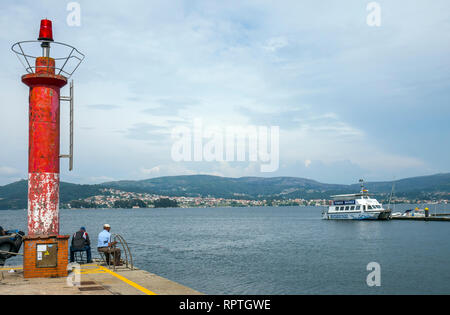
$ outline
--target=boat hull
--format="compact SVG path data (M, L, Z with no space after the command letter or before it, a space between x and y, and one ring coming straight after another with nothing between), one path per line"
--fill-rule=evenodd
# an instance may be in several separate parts
M390 217L390 212L388 211L382 211L380 212L365 212L343 213L327 213L329 212L324 213L323 218L323 219L334 220L388 220Z

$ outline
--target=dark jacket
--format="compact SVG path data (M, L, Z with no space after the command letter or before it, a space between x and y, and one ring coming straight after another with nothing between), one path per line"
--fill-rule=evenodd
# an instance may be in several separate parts
M86 246L90 246L90 241L89 237L87 233L82 231L78 231L73 235L72 240L72 248L75 249L82 249Z

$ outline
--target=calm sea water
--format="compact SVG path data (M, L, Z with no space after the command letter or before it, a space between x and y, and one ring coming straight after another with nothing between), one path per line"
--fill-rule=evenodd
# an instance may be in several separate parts
M322 207L256 207L250 208L143 209L61 210L61 234L72 234L81 226L85 225L94 245L103 223L111 223L113 233L121 234L131 244L136 266L185 285L207 294L436 294L450 294L450 222L372 221L335 221L321 220ZM5 228L18 228L26 231L26 210L8 210L0 212L0 224ZM366 284L367 266L372 261L381 265L381 287L370 287ZM21 258L14 258L7 261L8 265L21 264ZM412 207L407 205L399 205L396 210Z

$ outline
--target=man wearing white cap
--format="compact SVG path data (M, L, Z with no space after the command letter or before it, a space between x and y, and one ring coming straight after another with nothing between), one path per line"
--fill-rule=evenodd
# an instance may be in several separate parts
M104 253L106 258L106 261L109 265L109 254L113 254L114 258L114 265L116 266L120 265L120 249L118 248L113 247L117 242L118 241L112 242L111 241L111 236L110 232L109 232L111 228L109 224L104 224L103 227L103 231L99 233L98 238L98 251Z

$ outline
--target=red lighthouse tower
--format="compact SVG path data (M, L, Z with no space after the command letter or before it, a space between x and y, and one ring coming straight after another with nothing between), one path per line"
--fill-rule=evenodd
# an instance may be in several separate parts
M53 41L52 21L45 19L41 21L38 41L19 42L13 45L12 49L19 57L28 73L22 76L22 82L29 87L29 139L28 162L28 234L24 239L24 277L66 276L68 237L59 235L59 189L60 157L70 157L70 170L72 169L73 147L73 81L70 86L70 97L60 97L60 89L67 84L68 80L85 56L73 47ZM60 155L60 100L70 101L71 122L70 155ZM59 53L63 52L66 57L51 57L51 51L54 47ZM31 53L38 43L42 49L42 55L38 56ZM73 71L67 70L72 65Z

